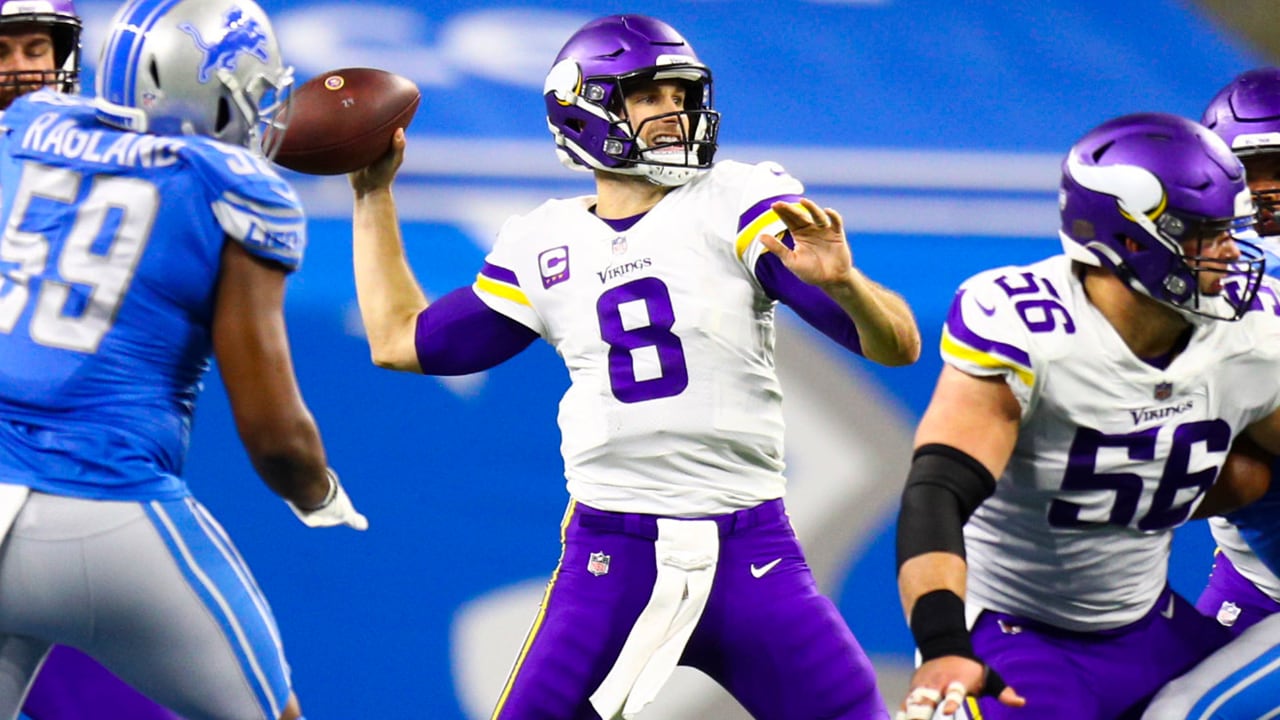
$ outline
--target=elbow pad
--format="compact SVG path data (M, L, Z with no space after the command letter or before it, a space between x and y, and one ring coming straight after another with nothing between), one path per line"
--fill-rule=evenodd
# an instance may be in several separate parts
M898 569L909 559L930 552L943 552L965 557L963 527L976 508L995 491L995 479L982 463L961 450L943 444L926 444L916 450L903 492L896 537Z

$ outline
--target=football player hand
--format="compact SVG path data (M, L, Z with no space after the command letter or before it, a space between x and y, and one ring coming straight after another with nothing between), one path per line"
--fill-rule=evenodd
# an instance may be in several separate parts
M327 469L330 486L326 499L320 506L307 510L303 510L290 501L285 501L300 520L310 528L331 527L344 524L356 530L365 531L369 525L367 519L355 509L353 503L343 487L336 473L331 469Z
M778 237L762 234L759 239L769 251L774 253L788 269L804 282L821 287L847 283L852 272L852 256L845 236L842 217L834 209L821 207L807 198L802 198L799 203L781 201L773 203L771 207L786 225L794 241L794 248L788 248Z
M394 132L391 145L386 154L372 164L349 174L348 179L353 189L358 195L389 188L394 180L395 176L403 161L406 140L403 127Z
M913 675L910 692L895 715L895 720L930 720L939 707L944 716L951 716L962 706L967 696L991 695L997 696L1000 702L1011 707L1023 707L1026 702L1014 689L1006 685L996 672L979 661L959 656L951 655L936 658L922 664Z

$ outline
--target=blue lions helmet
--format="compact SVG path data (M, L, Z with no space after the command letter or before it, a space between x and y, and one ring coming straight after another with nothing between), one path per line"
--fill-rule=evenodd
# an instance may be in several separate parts
M164 135L201 135L256 150L271 158L276 148L261 148L262 134L280 108L293 82L293 69L283 63L274 31L264 11L251 0L130 0L115 14L103 45L96 80L96 107L101 121L126 130ZM284 133L275 131L270 137L279 139Z

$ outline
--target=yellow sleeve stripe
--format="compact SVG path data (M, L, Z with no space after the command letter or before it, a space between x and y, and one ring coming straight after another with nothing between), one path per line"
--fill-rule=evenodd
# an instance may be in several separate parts
M944 356L949 356L984 368L997 369L1003 368L1013 371L1025 385L1031 388L1034 384L1035 375L1032 369L995 354L980 351L963 344L957 340L944 328L941 343L941 350Z
M770 209L760 215L739 233L735 242L735 249L737 257L741 260L750 244L771 225L783 222L774 210Z
M520 304L531 307L531 304L526 295L517 287L497 281L478 273L474 286L476 290Z

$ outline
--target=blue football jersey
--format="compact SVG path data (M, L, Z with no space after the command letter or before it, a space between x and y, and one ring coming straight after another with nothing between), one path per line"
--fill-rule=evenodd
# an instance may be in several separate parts
M211 327L221 251L229 240L290 273L299 266L305 246L305 216L295 193L266 162L243 149L198 136L166 137L120 131L98 122L90 100L41 91L19 99L4 113L0 141L0 220L4 229L0 244L0 482L24 484L40 491L91 498L137 500L179 498L188 492L181 477L197 396L211 356Z
M1280 483L1274 479L1280 474L1280 460L1275 460L1272 466L1272 483L1267 493L1259 500L1227 516L1265 567L1275 575L1280 576ZM1280 282L1280 246L1272 242L1264 242L1266 274ZM1259 292L1259 299L1254 303L1275 308L1280 314L1280 283L1264 283Z
M1226 516L1235 526L1250 548L1273 574L1280 576L1280 484L1273 478L1280 472L1280 466L1272 465L1273 480L1270 489L1261 499Z

